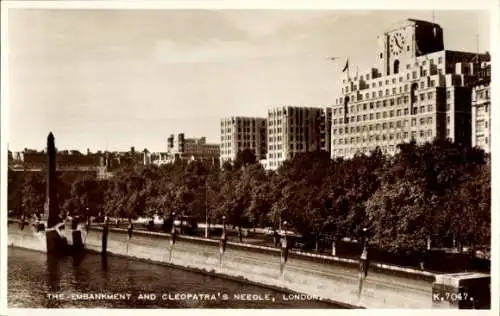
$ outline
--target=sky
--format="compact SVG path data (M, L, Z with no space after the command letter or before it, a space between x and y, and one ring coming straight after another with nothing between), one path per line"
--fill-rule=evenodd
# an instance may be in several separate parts
M230 116L266 116L268 108L284 105L325 107L332 104L340 91L341 70L346 58L361 71L371 66L375 60L376 37L393 24L408 17L433 21L433 12L428 11L242 10L93 10L9 9L7 25L7 96L7 140L10 150L19 151L25 148L43 149L48 132L53 131L58 149L127 150L132 146L139 150L166 151L167 136L183 131L187 137L207 137L208 141L219 142L220 118ZM443 27L445 49L476 52L477 42L481 52L490 50L490 14L486 11L435 11L434 20ZM337 63L326 59L330 56L342 57Z

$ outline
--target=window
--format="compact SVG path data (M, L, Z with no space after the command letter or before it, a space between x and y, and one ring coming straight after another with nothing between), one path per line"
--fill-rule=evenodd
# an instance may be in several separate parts
M442 57L438 57L438 64L441 64L442 62Z
M408 115L409 114L409 110L410 109L406 108L404 110L404 115Z
M377 112L376 115L376 119L380 119L380 112Z
M391 110L389 115L391 118L394 117L394 112L395 111Z
M435 82L436 81L432 80L430 82L430 87L434 87L435 86Z

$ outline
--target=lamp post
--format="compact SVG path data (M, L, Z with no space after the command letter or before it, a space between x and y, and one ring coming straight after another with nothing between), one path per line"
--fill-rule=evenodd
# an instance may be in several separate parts
M205 181L205 238L208 238L208 200L208 177Z
M176 239L176 227L175 229L176 214L174 211L172 214L172 222L171 235L170 246L169 257L169 261L171 261L172 252Z
M288 252L287 233L287 225L288 225L287 221L284 221L282 227L284 231L284 235L282 239L281 240L281 244L280 269L280 273L283 274L284 268L287 261L288 256Z
M226 215L222 216L223 225L221 238L220 239L220 265L222 265L222 257L225 251L227 242L226 227Z
M362 290L364 280L366 279L368 272L369 265L368 256L368 230L365 226L362 231L362 237L363 249L360 257L359 264L360 272L359 277L360 275L359 283L358 300L361 296Z

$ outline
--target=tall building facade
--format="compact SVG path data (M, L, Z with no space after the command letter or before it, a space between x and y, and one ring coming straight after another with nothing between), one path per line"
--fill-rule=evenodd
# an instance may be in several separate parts
M490 84L485 85L478 85L473 88L472 93L472 146L476 146L483 149L484 151L489 153L491 150L491 99Z
M184 160L209 160L214 161L219 159L220 151L219 144L213 144L207 143L205 137L197 138L185 138L184 133L175 134L170 135L167 141L167 151L168 155L167 159L169 163L179 159Z
M265 165L267 169L276 169L280 167L284 161L293 158L295 154L305 152L320 150L327 150L326 140L330 137L330 131L328 128L329 111L322 108L282 106L268 110L268 117L267 121L268 125L268 150Z
M236 116L221 119L221 124L220 128L221 133L220 144L220 161L221 165L226 162L234 162L237 156L238 152L247 149L251 149L254 153L257 161L259 161L266 158L267 148L267 122L265 118L255 117L245 117Z
M488 61L490 55L444 50L442 29L438 24L409 19L397 24L378 38L378 46L375 65L369 70L351 77L348 69L347 77L343 79L341 93L332 107L332 128L331 153L332 157L351 157L357 153L368 153L377 147L387 154L395 154L398 143L407 142L413 139L418 143L431 141L435 138L448 139L468 145L472 143L471 117L472 87L479 73L481 62Z

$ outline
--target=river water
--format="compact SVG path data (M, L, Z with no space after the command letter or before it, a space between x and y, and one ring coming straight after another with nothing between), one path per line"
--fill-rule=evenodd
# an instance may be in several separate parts
M18 248L8 247L8 308L330 308L340 307L311 297L283 293L256 286L188 271L113 256L103 257L97 254L87 253L79 257L54 258L38 252Z

